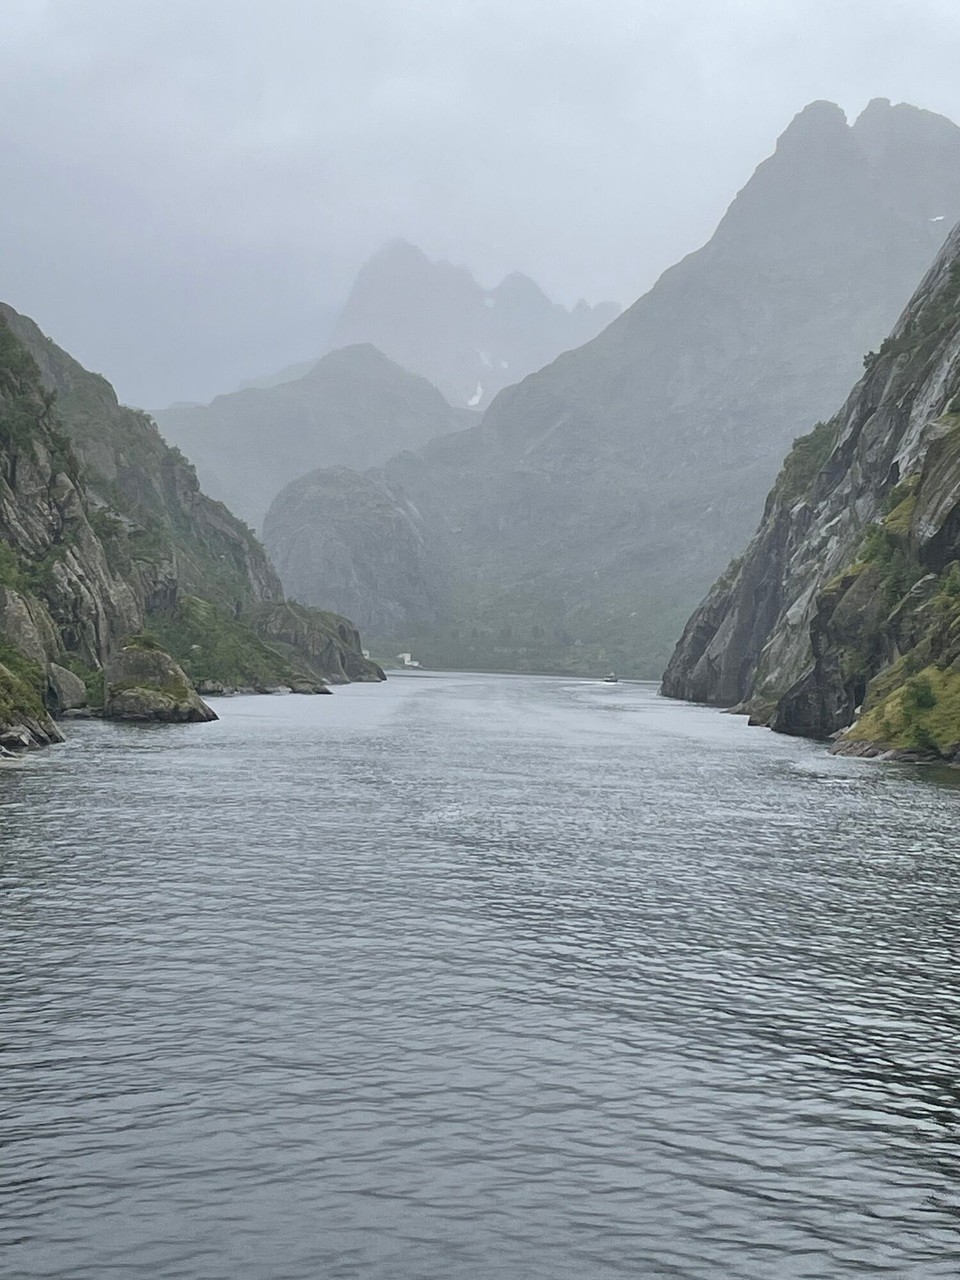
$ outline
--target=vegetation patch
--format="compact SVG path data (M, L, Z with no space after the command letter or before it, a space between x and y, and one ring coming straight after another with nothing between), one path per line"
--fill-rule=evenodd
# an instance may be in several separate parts
M774 493L782 500L790 503L810 496L817 476L835 448L839 434L840 424L838 418L827 422L818 422L810 433L794 440L791 450L785 460L775 484Z
M46 676L39 664L27 658L11 645L0 639L0 724L14 724L23 715L42 720L45 716L44 696L46 688Z
M142 678L130 677L110 684L110 697L126 692L141 690L162 695L176 702L184 702L190 699L192 691L189 686L180 681L172 680L163 682L149 681Z
M908 677L874 703L845 735L845 740L875 742L889 749L927 752L950 759L960 748L960 673L931 664L916 674ZM903 666L898 670L892 669L883 677L888 687L904 675Z
M217 682L229 687L288 685L300 677L292 666L274 649L258 638L249 627L212 604L195 597L184 596L170 613L151 616L150 623L157 642L174 657L191 680Z
M18 589L22 584L22 576L18 558L12 547L4 541L0 540L0 585L14 589Z
M132 648L150 651L164 651L164 646L152 633L146 632L142 632L125 638L123 645L124 648Z
M886 513L882 521L882 528L894 538L907 539L910 535L912 519L917 505L917 495L922 475L918 472L908 477L893 489L887 499L885 509Z

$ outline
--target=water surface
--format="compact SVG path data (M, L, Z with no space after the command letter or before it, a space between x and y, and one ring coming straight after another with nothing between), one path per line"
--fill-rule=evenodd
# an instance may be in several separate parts
M0 773L0 1274L78 1280L588 1280L615 1277L752 1280L881 1276L932 1279L960 1274L960 1034L958 792L950 776L829 757L819 745L774 736L739 719L658 699L650 686L507 677L422 675L339 690L334 697L221 699L217 725L149 728L72 724L69 742Z

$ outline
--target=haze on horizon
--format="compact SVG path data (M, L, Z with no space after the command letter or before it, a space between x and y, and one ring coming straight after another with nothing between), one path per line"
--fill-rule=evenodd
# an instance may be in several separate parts
M732 198L798 110L816 98L836 100L852 118L875 96L907 101L960 121L960 8L949 0L777 0L658 2L552 0L390 3L386 0L190 4L182 0L7 0L3 14L1 298L28 314L87 366L104 372L125 401L157 408L178 399L206 399L255 375L319 353L332 318L362 261L391 237L404 236L433 256L467 265L485 285L519 269L559 301L614 299L628 306L667 267L707 239Z

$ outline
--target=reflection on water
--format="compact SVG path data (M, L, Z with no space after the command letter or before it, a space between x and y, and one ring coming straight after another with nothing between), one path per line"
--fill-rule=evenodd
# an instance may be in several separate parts
M335 697L223 700L217 725L149 730L102 724L72 725L69 744L0 772L0 1107L0 1271L11 1276L139 1280L541 1280L622 1277L744 1278L953 1277L960 1271L960 1010L956 778L830 757L821 747L749 729L742 720L659 700L648 686L475 676L422 676L340 690Z

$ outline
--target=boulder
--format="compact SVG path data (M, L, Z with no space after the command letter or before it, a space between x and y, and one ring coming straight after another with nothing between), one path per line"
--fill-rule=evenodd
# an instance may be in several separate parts
M224 696L228 693L225 686L222 682L210 679L202 679L197 681L196 688L197 693L203 696Z
M48 673L50 691L55 704L54 711L59 714L85 706L88 700L86 687L82 679L73 673L55 663L50 663Z
M171 656L146 637L134 637L111 659L106 672L104 714L106 718L142 721L158 721L179 723L212 721L218 718L196 693L182 669Z

